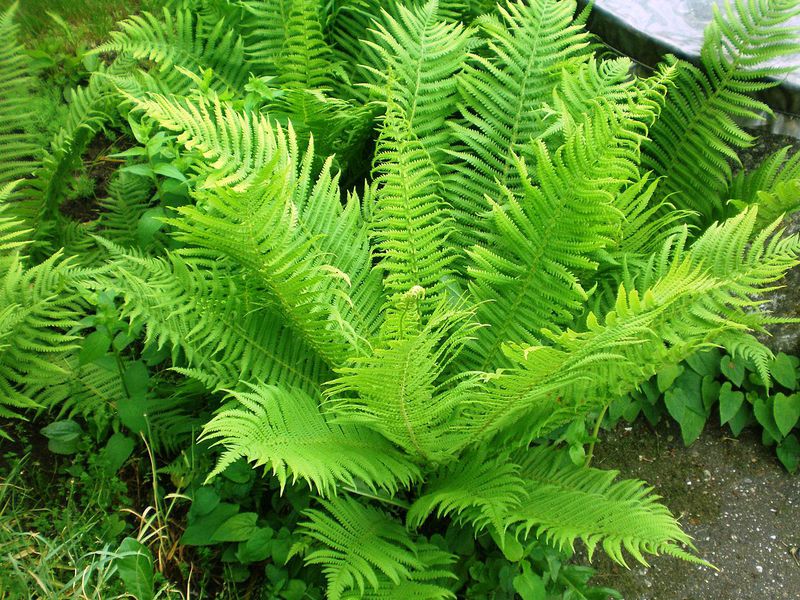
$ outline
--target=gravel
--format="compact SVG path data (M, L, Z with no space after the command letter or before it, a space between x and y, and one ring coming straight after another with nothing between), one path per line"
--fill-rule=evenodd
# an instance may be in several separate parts
M593 582L618 589L629 600L799 600L800 593L800 477L790 475L779 464L772 449L763 447L756 432L745 431L738 440L731 439L727 431L710 425L697 442L688 448L684 447L676 424L664 422L654 429L645 424L622 427L608 433L597 448L595 465L619 470L624 477L643 479L653 485L696 542L698 555L717 566L716 570L666 557L654 557L649 568L637 566L627 570L598 555L594 562L599 572Z

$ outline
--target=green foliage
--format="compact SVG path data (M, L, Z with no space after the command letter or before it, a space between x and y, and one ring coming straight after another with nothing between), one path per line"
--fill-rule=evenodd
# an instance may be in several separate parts
M708 218L720 218L731 214L722 203L722 194L730 182L732 170L731 163L737 161L736 150L753 145L754 139L737 124L736 119L757 118L769 109L764 103L753 98L754 93L778 84L780 77L793 69L765 64L771 59L797 52L798 47L795 30L785 23L800 12L800 8L794 0L756 1L737 0L735 4L727 2L721 7L715 6L713 19L706 30L701 56L703 69L679 62L675 88L662 116L652 129L650 142L645 147L644 164L658 175L666 177L660 192L679 208L688 208Z
M782 353L775 355L765 352L754 355L740 352L728 354L713 349L702 351L688 359L684 365L663 370L654 378L642 385L640 390L612 402L609 408L610 423L622 418L633 420L641 413L653 424L657 423L666 413L679 423L684 441L688 446L696 440L714 414L718 414L719 424L728 426L735 437L747 427L755 424L762 428L762 440L766 446L775 446L778 458L788 471L795 473L800 465L800 447L798 443L798 430L800 426L800 393L797 392L800 380L800 358Z
M511 0L507 2L371 2L182 0L129 18L88 56L88 83L72 92L49 147L37 141L27 102L36 81L16 41L11 9L0 19L0 68L7 97L0 108L19 121L0 128L2 293L0 297L0 383L5 411L42 405L61 414L45 431L54 452L75 452L89 432L110 439L103 452L112 471L132 453L132 433L146 441L153 472L153 531L165 532L171 506L184 497L192 500L181 540L141 535L115 539L114 569L132 594L149 599L176 544L223 559L231 582L244 582L258 564L267 597L391 598L596 597L585 570L560 564L578 539L622 564L660 553L702 563L679 523L648 486L584 465L585 419L611 405L612 415L635 412L630 396L643 389L652 415L659 393L690 443L719 399L722 419L739 429L753 414L790 469L797 467L797 365L788 357L774 357L752 336L770 322L757 299L800 261L800 238L782 232L781 214L796 207L797 160L782 151L748 174L731 177L735 151L753 141L732 120L763 109L751 95L771 84L761 79L784 72L760 64L797 48L784 22L797 11L789 1L726 4L708 28L702 70L672 59L648 79L632 76L629 61L599 59L573 0ZM773 395L754 397L746 386L771 379ZM709 362L696 352L721 347L733 358ZM92 202L83 223L69 209L82 199ZM168 473L179 493L165 495L157 484ZM103 180L92 175L99 163L110 166ZM156 455L176 460L158 470ZM270 476L257 478L248 462Z
M283 488L291 472L293 484L298 478L307 481L322 494L328 494L335 489L336 483L354 486L357 479L394 493L400 485L407 485L416 475L416 467L382 438L366 429L350 426L338 426L327 421L316 400L311 397L300 394L291 395L278 387L253 386L250 393L233 393L238 407L223 412L212 420L203 431L206 439L219 439L227 447L210 477L220 473L241 456L251 458L257 467L263 464L270 467ZM335 461L326 460L332 454L337 457ZM272 429L264 430L265 424Z

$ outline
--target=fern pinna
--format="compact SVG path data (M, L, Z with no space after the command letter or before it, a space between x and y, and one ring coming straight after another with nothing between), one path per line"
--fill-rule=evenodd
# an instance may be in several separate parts
M763 62L798 49L784 23L800 11L795 2L755 0L718 10L708 30L702 69L671 58L650 77L630 76L630 60L602 56L573 0L512 0L502 3L245 0L241 2L187 0L162 15L133 16L96 51L116 55L76 97L74 123L38 170L6 207L55 219L59 182L51 180L104 121L127 120L141 142L171 143L182 171L160 168L149 182L135 179L140 152L130 152L98 219L84 227L75 247L93 248L93 269L72 276L86 298L99 289L116 293L119 308L148 347L169 349L170 367L223 399L200 437L222 450L213 477L242 457L287 485L307 486L319 499L299 527L304 540L292 552L323 571L329 598L455 598L454 558L426 537L438 519L449 519L492 535L502 547L534 536L568 549L579 539L623 564L662 553L702 563L676 520L641 481L615 481L615 473L573 463L554 440L566 424L600 412L611 401L700 349L719 344L766 367L770 353L752 335L769 322L754 299L800 261L800 238L782 233L781 214L798 208L798 159L782 150L753 172L734 175L735 150L753 142L734 120L766 108L750 95L772 84L777 71ZM6 279L50 279L58 258L20 272L23 222L3 227ZM142 218L159 201L163 239L143 241L128 221ZM176 177L189 189L189 201L166 203L158 185L163 177ZM0 131L10 162L0 173L23 177L16 160L29 147ZM5 51L10 94L29 86L16 55ZM74 301L67 294L51 323L34 320L32 327L68 326ZM11 389L35 385L25 373L0 371L0 384ZM60 240L51 227L34 236L40 247ZM41 347L34 342L16 349L37 361ZM0 310L2 324L16 305L12 297Z

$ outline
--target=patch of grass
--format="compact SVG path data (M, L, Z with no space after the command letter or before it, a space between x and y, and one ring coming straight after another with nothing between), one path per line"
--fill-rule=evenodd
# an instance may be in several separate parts
M164 5L164 0L22 0L19 4L17 19L22 28L23 37L33 45L37 45L35 41L43 36L70 36L76 40L84 40L91 44L102 40L114 29L116 22L135 12L144 10L151 11L157 10ZM0 10L5 10L13 4L14 0L0 0ZM51 17L49 13L55 14L56 18ZM60 25L58 19L64 21Z

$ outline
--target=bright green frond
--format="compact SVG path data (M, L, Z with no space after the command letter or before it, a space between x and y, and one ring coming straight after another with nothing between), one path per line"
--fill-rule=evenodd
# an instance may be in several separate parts
M456 576L451 569L456 557L442 550L436 546L417 540L415 542L417 558L424 565L423 569L414 571L397 585L388 576L378 574L379 587L377 591L368 586L363 593L356 591L347 592L342 596L342 600L453 600L457 597L447 587Z
M136 106L165 129L178 133L178 141L189 150L200 151L204 159L202 184L206 187L223 186L240 190L250 186L263 167L277 154L282 153L286 160L297 155L296 142L291 133L273 125L269 119L259 113L247 111L237 111L212 93L207 97L187 97L152 94L144 98L132 98Z
M789 148L786 147L769 156L756 168L751 171L741 170L733 180L727 191L728 200L737 208L743 210L748 206L757 204L759 208L756 227L761 228L769 225L777 219L800 210L800 152L796 152L789 156Z
M108 197L97 201L103 210L98 218L97 227L98 233L107 239L112 239L116 244L129 249L152 250L163 246L155 239L150 240L142 228L142 223L149 210L151 216L163 215L163 210L151 206L153 194L152 183L149 179L125 173L121 173L110 182L108 189Z
M418 290L407 293L398 309L387 317L383 339L374 342L370 355L352 359L349 365L337 370L341 377L332 382L328 394L332 398L333 410L341 421L363 424L379 432L414 456L427 461L437 461L454 454L461 435L453 421L459 409L479 393L478 381L474 376L465 374L459 381L440 381L442 373L458 354L475 329L472 311L454 310L443 303L428 319L421 321L417 303L422 292Z
M384 286L389 296L396 299L417 286L424 290L425 299L421 303L425 312L431 310L446 292L447 276L452 270L451 265L456 256L448 240L452 232L452 224L440 195L439 179L429 155L404 118L394 113L385 117L378 149L376 171L377 198L371 226L377 252L381 259L380 265L385 272Z
M64 332L77 325L80 314L77 295L69 285L70 265L56 253L49 260L26 270L16 255L0 264L3 270L0 274L0 407L6 416L18 416L8 408L29 408L37 406L37 398L25 392L22 386L30 386L34 391L58 382L68 373L56 363L59 356L76 348L77 337Z
M572 548L575 540L580 539L585 543L590 560L598 544L615 561L627 567L623 550L646 566L645 554L674 554L679 550L681 558L693 558L694 562L707 564L682 551L680 545L687 545L692 549L691 540L681 529L675 518L642 481L632 480L615 481L618 472L575 466L565 453L544 445L520 454L521 470L520 475L527 480L526 491L520 498L520 506L512 512L511 521L519 523L519 531L527 535L531 530L559 548Z
M383 64L374 70L376 78L380 83L372 86L374 94L388 105L388 110L404 120L408 128L423 147L434 167L439 171L445 161L451 133L444 122L456 111L456 76L463 68L470 39L467 32L461 25L445 23L439 18L437 1L432 0L414 11L399 5L397 19L384 11L382 22L375 23L375 42L369 42L380 54Z
M16 180L30 177L38 166L41 155L41 141L36 134L34 124L35 106L32 101L34 88L36 84L31 60L17 40L19 28L14 19L17 6L16 1L11 7L0 13L0 188Z
M448 241L453 228L442 195L441 173L449 135L444 122L455 109L455 74L462 68L468 40L460 26L446 24L437 20L437 2L430 2L413 12L400 7L398 19L384 13L385 25L376 25L377 48L384 58L386 74L381 85L374 87L388 105L377 146L375 165L377 200L372 227L386 275L384 284L390 296L398 297L418 285L425 289L424 309L432 310L443 293L456 251Z
M209 478L216 475L243 456L256 467L264 466L273 472L283 489L288 481L304 480L319 493L325 496L335 495L337 485L354 486L361 481L374 490L379 488L394 493L400 487L407 487L418 475L416 467L382 437L367 429L355 426L334 424L322 413L318 404L312 397L299 390L289 390L273 386L247 384L247 391L231 392L234 402L226 404L204 428L202 438L223 446L224 451Z
M276 77L279 83L291 88L308 89L325 89L331 86L334 56L324 37L323 27L327 19L326 3L319 0L246 0L242 3L249 15L245 21L244 34L248 61L257 72Z
M494 457L482 449L460 456L458 461L441 470L428 482L421 495L413 504L407 514L407 522L411 528L418 528L434 511L437 517L452 516L458 521L470 523L477 531L491 525L500 536L506 528L508 515L517 508L526 491L525 485L519 474L519 467L506 456Z
M486 376L489 388L482 402L468 408L476 440L513 424L508 433L512 440L531 440L614 398L627 393L665 366L678 363L697 350L725 339L732 333L759 327L765 318L751 309L760 302L752 298L761 291L768 290L786 270L800 263L800 237L773 235L778 223L754 236L756 210L752 209L721 224L713 226L691 247L687 247L688 233L670 238L659 255L653 255L648 271L640 273L635 282L638 289L619 288L615 305L602 322L592 313L588 314L586 331L545 332L552 345L537 345L526 348L509 346L506 352L517 368Z
M490 326L478 332L477 342L469 349L471 367L483 370L503 365L501 345L508 340L519 341L535 339L540 329L570 323L589 297L581 282L581 273L597 268L595 254L618 239L624 215L614 204L623 185L638 178L639 145L652 112L642 108L638 119L617 112L614 108L599 103L593 116L576 125L567 125L565 144L552 155L540 140L532 150L537 185L533 184L523 161L517 165L521 187L517 193L505 188L505 197L494 202L486 245L475 246L469 253L470 292L479 303L478 320Z
M381 510L362 504L351 498L337 498L329 501L321 500L324 510L309 510L304 514L308 520L300 524L302 533L322 545L306 556L306 564L321 565L328 582L327 592L329 600L339 600L352 597L348 592L356 592L363 597L371 588L378 598L391 598L396 596L377 594L387 579L398 587L408 580L415 581L430 566L438 566L441 571L441 556L426 551L420 552L419 546L402 525ZM452 597L446 594L435 597Z
M248 78L248 66L244 59L243 42L225 20L205 18L188 10L177 10L173 13L165 7L161 18L147 12L132 16L118 24L119 31L111 32L111 40L93 49L94 53L112 52L130 56L140 61L147 61L155 65L161 82L174 91L185 91L191 80L181 73L182 69L202 78L207 70L213 72L212 85L234 91L242 90Z
M200 380L211 390L236 387L240 381L257 380L291 386L312 393L318 390L328 372L318 357L286 327L278 315L264 307L258 298L259 291L231 266L219 261L200 261L171 254L165 259L145 258L109 245L113 260L105 277L101 276L92 285L98 289L114 291L122 297L121 312L133 323L146 325L146 341L172 350L174 368Z
M458 241L469 244L481 239L481 218L491 211L491 202L505 201L507 188L514 194L521 192L522 182L518 181L514 155L532 159L527 149L531 140L539 137L547 128L544 104L549 101L564 72L574 70L590 56L584 50L588 43L587 34L572 21L577 6L573 0L514 0L499 8L501 18L485 17L476 20L486 38L486 51L473 54L458 82L461 99L461 121L452 123L457 141L453 151L454 172L446 184L459 226Z
M800 5L794 0L736 0L735 7L727 0L723 9L715 8L714 19L707 29L701 55L705 73L692 65L681 62L661 118L651 130L651 142L645 146L644 164L665 180L660 189L661 197L667 197L677 208L698 211L708 222L727 214L720 198L731 178L731 162L738 161L736 150L752 144L754 138L737 124L736 119L759 118L760 114L769 110L766 105L752 97L754 93L777 84L777 80L791 69L764 65L769 59L799 51L796 28L780 26L800 12Z
M0 187L0 269L5 269L8 261L12 261L16 260L16 253L30 244L30 238L31 230L24 229L24 224L12 214L6 215L6 213L10 213L9 206L9 201L18 182L12 182L4 186Z
M304 228L305 222L296 218L298 209L291 196L297 182L293 168L281 167L276 156L264 167L262 180L243 193L221 188L198 195L199 206L180 207L181 218L169 220L177 231L176 237L213 257L224 256L234 261L267 292L263 300L281 314L289 327L299 335L331 366L341 364L348 354L358 349L368 331L364 331L356 318L362 316L353 310L354 304L348 293L350 281L347 273L337 268Z

